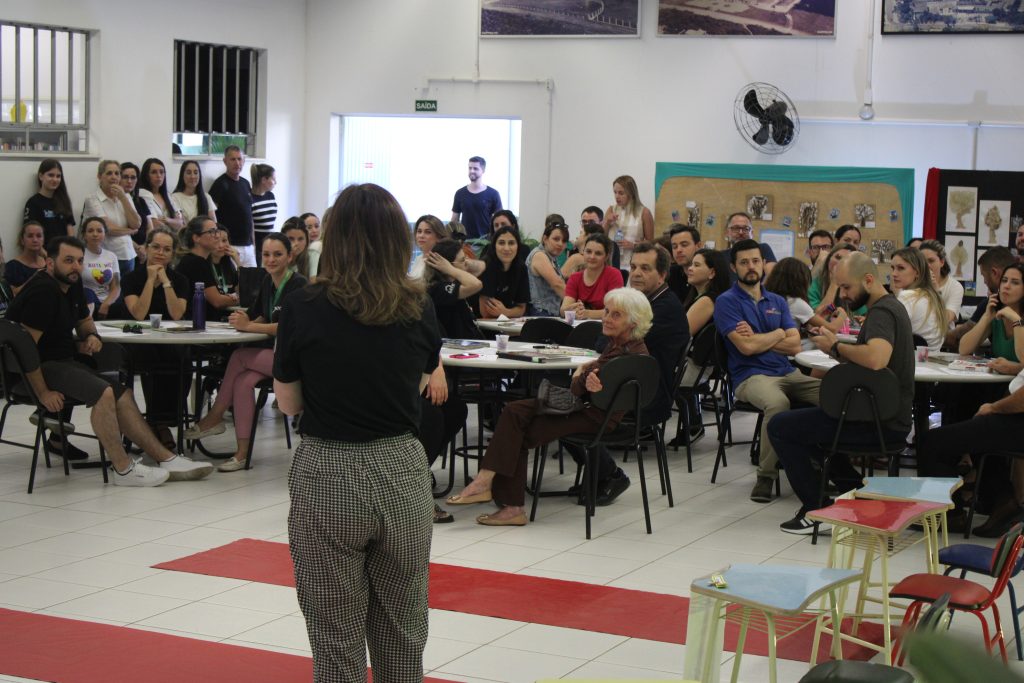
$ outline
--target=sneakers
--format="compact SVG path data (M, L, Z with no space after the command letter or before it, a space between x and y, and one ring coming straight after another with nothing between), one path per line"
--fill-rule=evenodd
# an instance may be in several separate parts
M152 487L161 485L168 480L170 473L160 468L144 465L138 460L133 460L132 465L127 472L121 473L112 467L112 481L114 485L136 487Z
M797 535L811 535L814 530L814 523L807 519L799 513L796 517L784 523L780 524L780 529L784 532ZM831 527L824 524L819 524L818 536L831 536Z
M245 468L245 460L240 461L233 457L225 460L225 461L216 467L219 472L232 472L242 470Z
M210 474L214 469L212 464L205 462L197 462L183 455L179 454L170 460L159 463L159 467L164 471L168 473L170 481L195 480L202 479Z
M616 473L608 479L598 483L597 498L596 502L597 506L605 506L609 505L620 495L629 488L631 482L628 477L621 469L617 469Z
M750 495L750 500L759 503L767 503L771 502L773 495L773 491L775 480L769 477L758 476Z
M69 441L67 441L64 449L59 442L55 443L48 439L44 443L45 450L52 455L63 456L66 449L66 456L69 461L80 461L89 459L89 454L83 450L77 447Z
M190 440L200 440L209 437L215 436L224 433L227 429L223 421L205 430L201 430L197 424L193 425L184 431L183 438Z

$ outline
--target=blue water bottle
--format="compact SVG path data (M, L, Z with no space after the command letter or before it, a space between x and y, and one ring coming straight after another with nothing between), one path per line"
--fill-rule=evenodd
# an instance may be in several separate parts
M198 282L195 285L192 304L192 328L195 330L206 330L206 321L205 317L206 311L206 307L204 287L204 283Z

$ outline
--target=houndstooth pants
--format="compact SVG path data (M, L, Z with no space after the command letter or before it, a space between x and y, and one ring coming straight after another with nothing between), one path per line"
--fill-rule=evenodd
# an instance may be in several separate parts
M423 678L422 655L428 632L428 582L433 504L427 460L420 442L409 434L361 443L343 442L305 437L297 448L289 476L290 508L288 528L299 602L306 621L314 662L314 680L318 683L367 681L366 650L368 646L374 683L420 683Z

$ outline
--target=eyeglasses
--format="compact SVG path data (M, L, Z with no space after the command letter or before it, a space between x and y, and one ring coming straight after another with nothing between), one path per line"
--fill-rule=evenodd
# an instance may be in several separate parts
M219 231L216 229L212 229L208 230L204 230L197 234L200 236L217 233Z
M732 225L728 226L728 230L735 232L752 233L752 226L736 225Z

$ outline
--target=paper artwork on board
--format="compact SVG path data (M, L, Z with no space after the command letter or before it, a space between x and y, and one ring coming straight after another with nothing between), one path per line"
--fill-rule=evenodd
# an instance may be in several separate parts
M961 232L974 233L977 225L977 199L978 189L974 187L949 186L947 190L946 215L946 232Z
M767 221L771 221L773 217L772 212L772 199L770 195L760 194L755 194L748 197L747 204L747 212L750 216L752 220Z
M975 252L976 242L974 236L953 234L955 235L946 235L945 246L947 257L947 262L950 267L950 274L956 279L962 281L970 281L975 280Z
M1011 201L987 200L981 200L978 205L978 246L1008 246L1010 233Z

